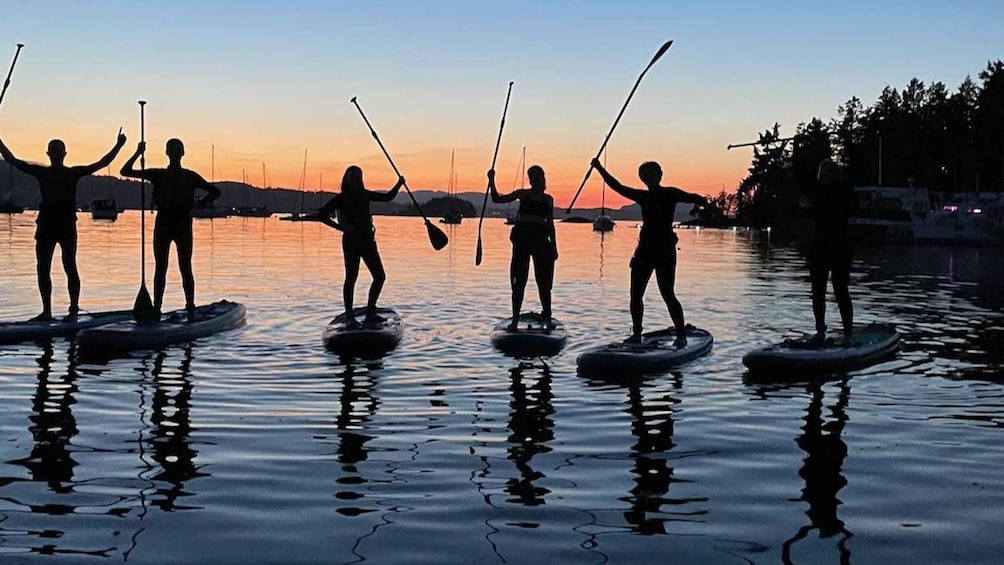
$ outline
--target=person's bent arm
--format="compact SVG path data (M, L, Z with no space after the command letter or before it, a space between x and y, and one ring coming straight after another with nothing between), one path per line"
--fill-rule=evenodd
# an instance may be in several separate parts
M145 142L141 142L137 145L137 149L135 152L124 164L120 172L121 176L132 178L146 178L143 171L138 170L134 168L135 161L145 152L146 146Z
M705 196L694 193L687 192L677 187L668 187L677 192L679 202L700 205L708 205L708 200Z
M390 190L382 192L376 191L366 191L372 201L385 202L391 202L398 194L401 188L405 185L406 181L403 176L399 176L397 183Z
M493 169L488 171L488 181L491 198L493 203L509 203L519 199L522 190L517 190L512 193L505 195L498 192L495 182L495 171Z
M198 180L198 184L196 188L201 189L207 192L207 194L196 202L200 205L209 205L221 196L221 191L214 184L210 183L196 173Z
M594 158L591 163L610 188L622 196L636 202L644 194L643 190L627 187L622 184L602 166L599 160Z
M547 211L546 222L552 247L554 260L557 261L559 255L557 246L553 212L554 208L553 196L548 195L547 200L548 204Z
M318 210L318 216L320 221L326 225L343 232L343 226L332 220L331 216L340 206L340 199L338 195L335 195Z
M110 165L126 142L126 135L119 133L115 146L103 157L98 161L89 165L79 167L88 175L93 174L102 169Z

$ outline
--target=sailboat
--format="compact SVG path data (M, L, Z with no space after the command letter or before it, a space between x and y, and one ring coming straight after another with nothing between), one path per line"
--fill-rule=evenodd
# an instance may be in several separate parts
M603 232L612 231L615 226L614 220L606 213L605 204L605 197L606 183L604 179L601 194L601 210L600 215L593 220L593 231ZM604 163L606 160L606 153L604 153Z
M232 213L237 216L246 217L269 217L271 213L267 206L267 195L264 191L267 184L265 168L265 163L262 163L262 182L263 206L258 206L248 205L248 194L254 190L249 184L246 174L244 177L244 187L242 187L244 194L244 205L233 208Z
M526 146L523 145L520 162L514 179L513 188L514 192L516 189L516 185L520 178L523 178L522 188L526 186L525 168L526 160ZM505 223L507 225L511 225L515 224L518 214L518 208L515 212L511 210L511 202L507 207L507 211Z
M446 211L440 219L440 224L459 225L462 221L462 213L454 208ZM455 162L455 149L451 151L451 157L450 174L448 182L448 196L455 199L456 185L456 173L454 168Z
M191 211L191 217L195 218L210 219L228 217L230 210L222 208L218 208L212 203L208 204L196 204ZM215 174L216 170L215 161L215 146L212 146L212 168L211 183L215 183Z
M111 186L112 178L109 170L106 177L106 185L108 188L108 197L102 198L93 198L91 202L90 209L91 215L93 220L104 220L115 221L119 213L117 202L112 191Z
M303 168L299 185L300 201L298 212L291 213L287 216L279 217L283 221L319 221L319 217L317 211L310 213L304 212L305 203L307 151L305 147L304 155Z

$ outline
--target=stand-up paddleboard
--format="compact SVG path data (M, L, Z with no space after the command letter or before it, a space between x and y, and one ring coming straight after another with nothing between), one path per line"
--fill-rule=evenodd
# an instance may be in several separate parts
M141 323L131 320L84 330L77 334L77 342L82 354L97 355L145 349L154 349L177 343L184 343L243 325L247 309L241 304L224 300L207 305L196 307L196 318L190 322L185 310L174 311L163 315L159 321L148 323Z
M496 324L493 328L491 334L491 339L493 346L506 355L514 357L535 357L555 355L562 349L567 339L567 332L561 322L552 318L550 325L546 324L542 315L534 312L520 314L516 330L508 328L513 318L508 318Z
M755 350L744 356L743 362L753 373L763 376L776 375L780 377L790 377L794 372L807 376L822 373L830 373L868 366L894 353L899 345L900 337L892 324L873 324L868 326L856 327L851 341L845 344L842 332L829 333L823 341L808 337L786 340L781 343Z
M586 375L604 374L611 375L652 373L665 371L675 366L704 355L712 349L713 336L707 331L687 324L686 328L687 344L681 347L675 347L676 334L675 328L642 334L640 341L635 343L615 342L589 350L578 357L578 373Z
M125 321L131 319L131 311L111 311L107 312L81 313L74 318L56 319L45 321L38 321L0 322L0 344L8 344L59 337L72 337L82 330L107 324Z
M366 309L362 307L353 310L353 316L359 324L349 328L344 312L331 320L323 332L322 338L326 348L339 355L361 358L378 357L394 349L401 340L404 332L402 320L394 310L387 308L377 308L377 315L383 318L383 321L376 324L364 322Z

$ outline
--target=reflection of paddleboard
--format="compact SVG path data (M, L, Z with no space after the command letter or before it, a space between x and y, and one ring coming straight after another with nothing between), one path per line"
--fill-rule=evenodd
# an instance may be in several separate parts
M513 318L507 318L494 326L491 333L491 340L493 345L504 354L515 357L534 357L554 355L561 350L567 339L567 332L561 322L553 318L549 327L545 326L543 316L538 313L520 313L518 327L514 331L508 328Z
M70 337L85 329L112 323L125 321L131 319L131 311L113 311L109 312L81 313L72 321L64 321L57 319L46 321L32 321L6 322L0 323L0 344L16 343L26 341L46 339L56 337Z
M900 337L892 324L873 324L872 325L855 327L852 343L844 344L842 333L828 333L825 340L817 341L810 337L786 340L781 343L752 351L743 358L743 362L752 372L767 376L771 373L789 376L795 372L805 373L808 378L812 373L833 372L865 367L895 352L900 342Z
M234 328L244 323L246 310L242 304L224 301L196 307L197 315L195 321L189 321L185 310L174 311L163 315L159 321L148 323L138 323L133 320L98 327L81 331L76 337L82 352L93 355L144 349L153 349L176 343L182 343Z
M676 334L674 329L664 330L642 334L640 343L616 342L592 349L582 354L578 359L578 369L581 374L606 374L612 376L623 374L638 374L665 371L675 366L706 354L711 350L713 343L713 336L705 330L688 325L686 328L687 344L679 348L675 347Z
M365 307L353 309L353 316L360 325L353 327L346 327L347 318L344 313L337 316L329 322L322 335L325 346L330 350L341 355L363 358L380 356L395 348L403 336L403 322L394 310L387 308L377 308L377 314L385 320L376 324L364 324Z

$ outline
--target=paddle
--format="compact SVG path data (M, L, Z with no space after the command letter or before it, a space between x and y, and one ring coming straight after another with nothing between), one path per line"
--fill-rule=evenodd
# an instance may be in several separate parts
M665 53L672 45L674 41L670 40L663 44L649 63L639 76L623 105L612 126L595 157L597 160L601 156L607 144L625 111L630 101L638 87L642 79L648 71ZM592 166L590 166L575 195L566 210L566 214L571 212L573 206L591 174Z
M145 283L145 178L141 177L141 286L136 297L132 311L134 320L141 323L156 321L159 317L152 303L151 298ZM140 99L138 103L140 107L141 129L141 142L143 146L143 151L140 156L141 171L145 171L145 109L146 101Z
M490 184L486 188L478 226L478 232L475 263L478 267L482 262L483 257L482 234L482 227L487 203L490 190ZM492 162L491 169L495 168L497 156L504 127L508 104L510 99L513 82L510 81L501 121L498 135Z
M11 81L11 77L19 55L21 49L23 48L24 44L20 43L16 44L17 48L13 59L7 76L5 80L1 91L0 92L0 104L2 104L3 99Z
M421 216L424 220L430 241L435 250L440 250L448 244L449 240L445 233L431 223L422 210L407 184L405 182L404 187ZM357 97L353 97L350 101L355 105L361 116L369 129L372 136L376 141L398 177L402 176L385 147L379 138L357 101Z

